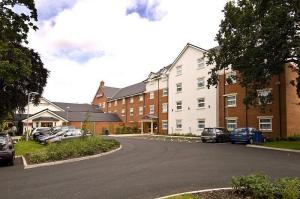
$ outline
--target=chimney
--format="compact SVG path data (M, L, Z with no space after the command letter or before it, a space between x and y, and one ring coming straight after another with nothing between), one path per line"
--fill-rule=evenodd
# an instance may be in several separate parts
M104 82L103 79L100 83L100 87L104 87Z

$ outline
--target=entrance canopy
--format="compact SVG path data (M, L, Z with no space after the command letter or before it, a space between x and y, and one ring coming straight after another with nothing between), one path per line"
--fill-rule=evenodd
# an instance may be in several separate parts
M151 123L150 130L151 130L150 133L153 134L154 130L154 125L152 124L158 120L158 117L154 115L149 115L151 114L143 116L140 122L141 122L141 132L144 133L144 127L143 123Z

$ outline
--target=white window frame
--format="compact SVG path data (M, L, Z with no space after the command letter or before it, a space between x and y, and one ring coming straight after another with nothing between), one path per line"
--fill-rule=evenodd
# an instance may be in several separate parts
M103 108L105 108L105 104L107 103L103 102L102 105Z
M267 92L272 94L272 88L267 88L265 89L257 90L258 102L259 106L260 105L262 104L261 101L260 97L260 95L261 97L263 92ZM272 104L272 100L270 100L270 101L265 104Z
M154 99L154 91L151 91L149 94L149 99Z
M197 119L197 129L200 130L205 128L205 124L205 119ZM204 125L202 127L198 127L200 126L199 123L202 122L204 123Z
M176 76L178 76L182 75L182 65L178 66L176 68Z
M130 108L130 116L134 116L134 108Z
M121 114L125 114L125 109L122 109Z
M117 100L114 101L114 106L117 106Z
M143 107L139 107L139 115L143 115Z
M111 107L111 102L108 103L109 107Z
M163 96L168 96L168 88L164 88L163 91Z
M198 89L202 89L205 88L205 77L199 77L201 78L197 78L197 87ZM199 86L201 82L202 82L202 86Z
M182 111L183 106L182 105L182 100L178 101L176 101L176 111ZM178 107L182 107L179 109L178 108ZM181 104L178 104L179 103ZM181 106L179 106L179 105L180 105Z
M149 108L149 114L154 114L155 113L155 109L154 105L150 105Z
M228 85L228 82L227 84L227 79L230 77L236 77L232 79L232 83L230 84L229 85L232 85L237 83L237 77L236 79L237 75L236 71L229 71L231 72L226 72L225 75L225 85Z
M237 118L227 117L226 120L226 126L228 130L235 130L233 129L237 128ZM228 125L234 125L234 127L232 128ZM228 122L230 121L235 121L233 122Z
M162 130L167 130L168 128L168 120L162 120Z
M259 124L259 130L262 131L272 131L273 127L272 121L273 117L273 116L258 116ZM262 129L261 126L262 124L266 124L270 125L270 128L268 129ZM261 122L262 119L267 119L271 121L269 122Z
M237 105L237 95L235 94L229 94L225 96L226 102L225 100L226 104L226 107L236 107ZM236 102L234 104L230 104L229 106L228 102L228 97L234 97L234 100L233 99L229 101L233 101Z
M198 58L197 61L197 69L201 69L205 68L205 60L203 56L202 58Z
M143 101L143 95L139 95L139 100L140 102Z
M134 97L130 97L130 103L134 103Z
M183 89L182 87L182 83L176 83L176 91L177 93L181 93Z
M199 98L197 100L197 105L198 109L204 109L205 107L205 98L203 97ZM203 99L203 102L199 102L199 101ZM201 104L204 106L199 106Z
M182 129L182 120L180 119L176 119L176 129ZM179 125L180 125L180 126L179 127Z
M167 113L168 111L168 103L162 103L162 113Z
M122 104L125 104L125 98L122 99Z

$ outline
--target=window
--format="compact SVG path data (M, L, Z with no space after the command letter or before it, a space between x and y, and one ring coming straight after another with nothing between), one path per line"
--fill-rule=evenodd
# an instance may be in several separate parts
M177 76L182 74L182 66L177 66L176 68L176 72Z
M178 92L182 92L182 83L177 83L176 86L176 91Z
M236 82L236 71L233 71L226 73L225 77L226 79L226 84L235 84Z
M125 114L125 109L122 109L121 113L124 114Z
M176 128L178 129L182 129L182 120L176 120Z
M198 78L197 81L197 87L200 88L204 88L205 86L205 79L203 76L202 78Z
M162 106L162 113L167 113L168 111L168 103L163 103Z
M182 110L182 101L177 101L176 104L176 109L178 110Z
M143 115L143 107L139 107L139 115Z
M122 99L122 104L125 104L125 98Z
M197 58L198 68L199 69L201 69L205 67L205 63L204 58L199 58L198 60Z
M130 108L130 116L133 116L134 114L134 109L132 108Z
M262 89L264 90L260 90L256 91L258 92L258 101L260 105L263 104L271 104L272 102L272 96L271 89Z
M260 117L259 120L259 129L262 131L271 131L272 129L272 118L270 117Z
M139 95L139 101L143 101L143 95Z
M198 129L202 129L205 128L205 119L198 119L197 122L197 127Z
M167 130L168 128L168 121L166 120L162 120L162 128L163 130Z
M236 107L236 95L229 95L227 96L226 97L227 107Z
M236 128L237 128L237 119L232 118L228 118L227 121L227 128L228 130L232 130Z
M198 101L198 108L205 108L205 98L200 98L196 101Z
M114 106L117 106L117 100L114 101Z
M134 102L134 98L132 97L130 97L130 103L133 103Z
M152 92L154 91L150 92L149 99L154 99L154 92Z
M109 102L109 107L111 107L111 102Z
M163 96L168 96L168 88L164 88L163 91Z
M154 114L154 105L150 105L149 108L149 114Z
M105 108L105 102L103 102L102 105L103 108Z

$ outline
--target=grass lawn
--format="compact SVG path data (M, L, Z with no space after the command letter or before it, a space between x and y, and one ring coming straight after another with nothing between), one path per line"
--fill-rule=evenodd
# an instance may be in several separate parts
M185 194L183 195L171 197L167 198L170 199L200 199L200 198L191 194Z
M24 156L29 164L33 164L47 162L55 161L74 158L86 156L93 155L109 151L117 148L121 145L119 142L113 139L104 139L99 136L90 136L86 137L68 140L63 140L62 142L54 143L47 145L42 145L33 141L20 141L15 145L16 155L24 155Z
M47 146L39 144L39 143L32 141L20 141L16 144L15 145L15 151L17 156L24 155L27 153L36 153L45 151Z
M300 141L275 141L273 142L268 142L264 144L264 146L269 147L280 148L287 149L300 150Z

